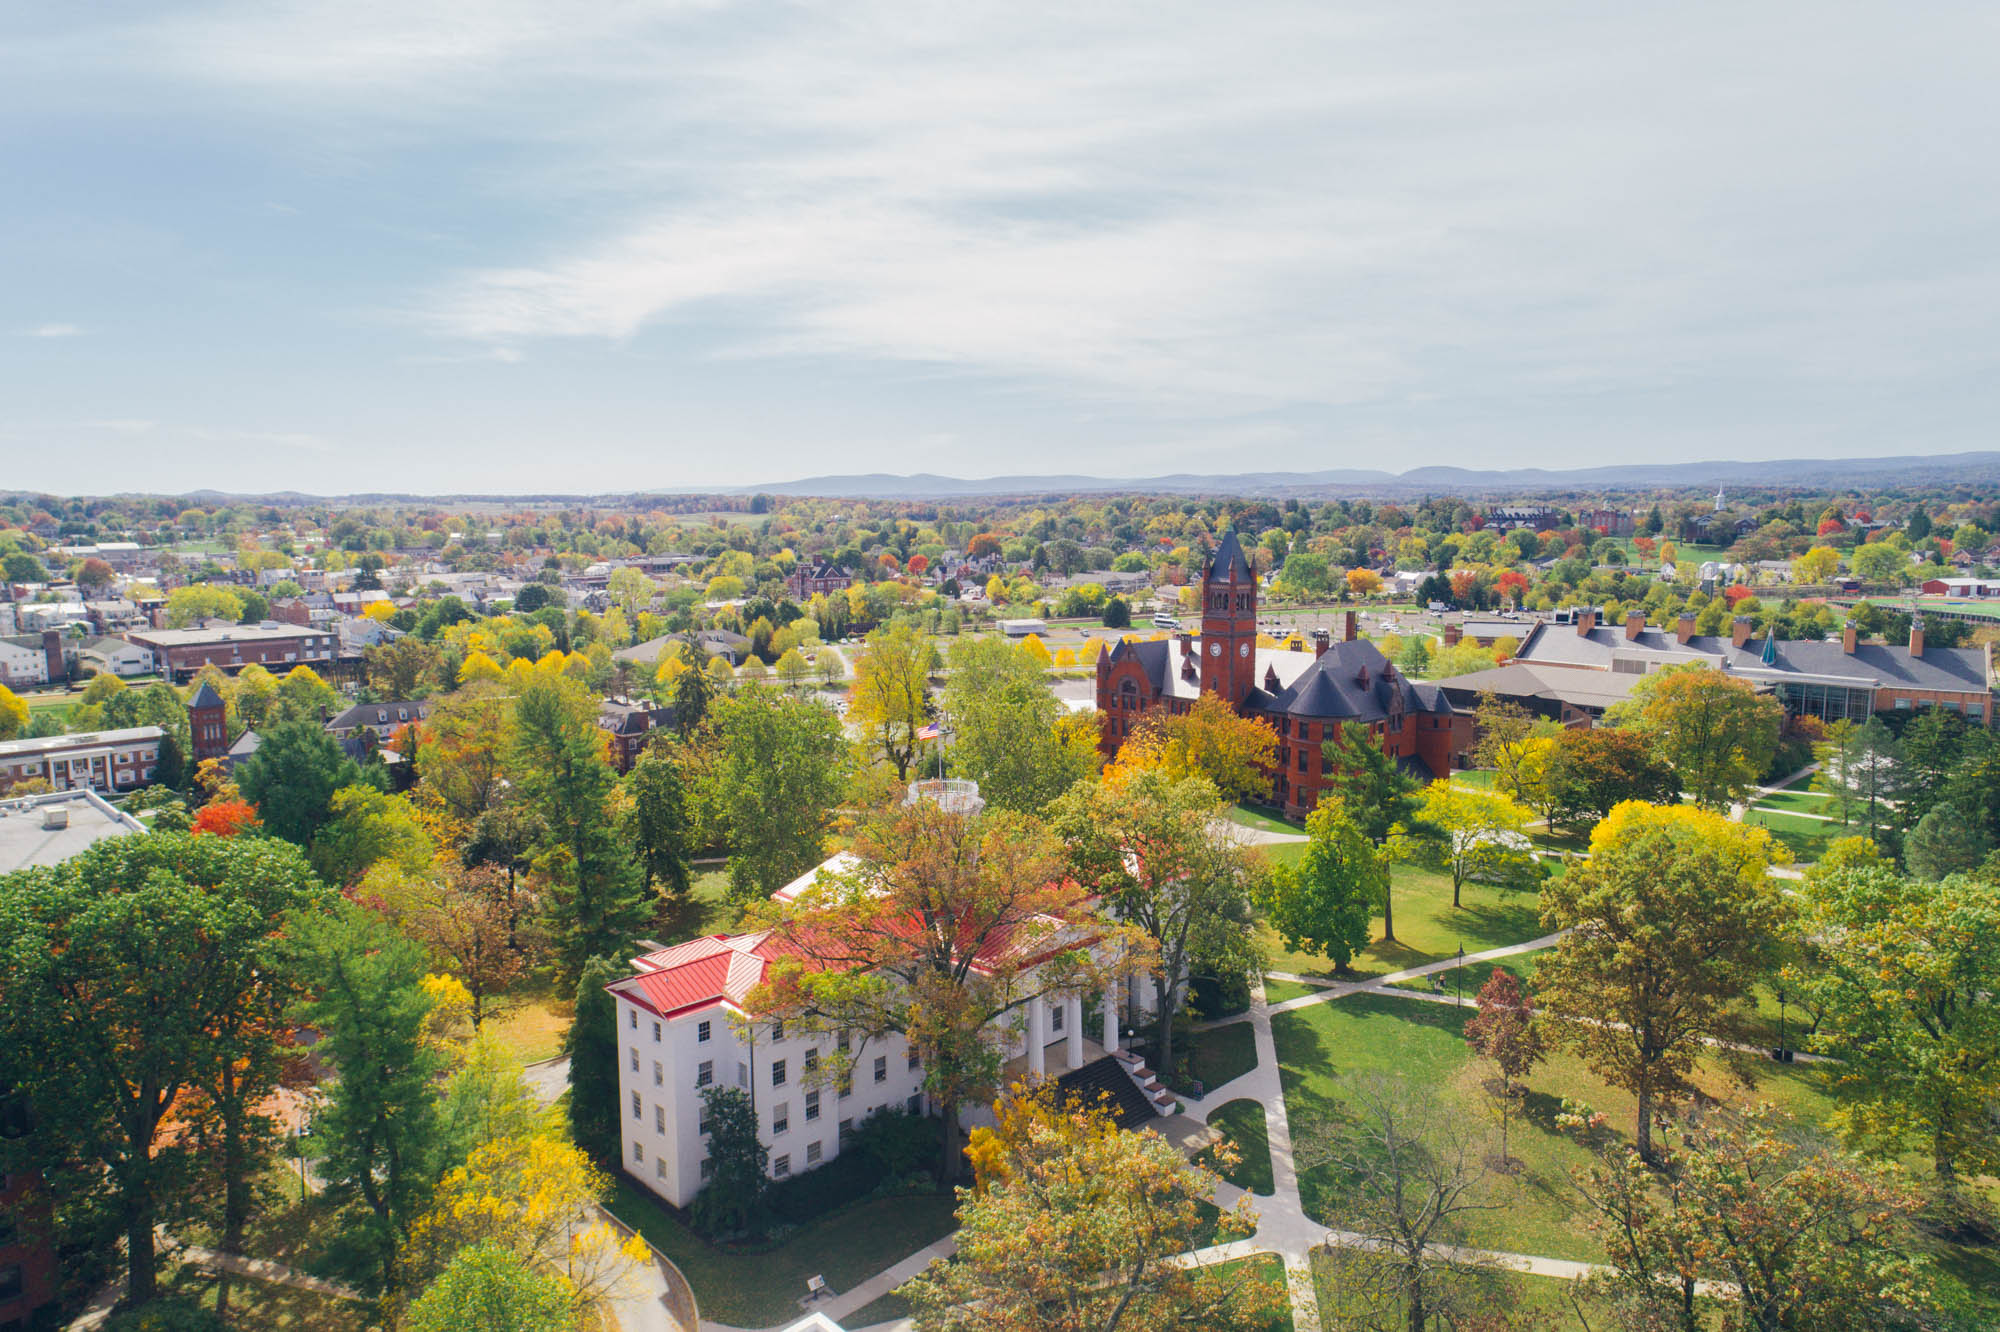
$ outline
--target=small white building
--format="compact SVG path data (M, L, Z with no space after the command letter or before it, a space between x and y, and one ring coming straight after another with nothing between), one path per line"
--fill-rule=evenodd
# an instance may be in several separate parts
M0 637L0 684L12 688L45 684L48 680L48 653L40 636L21 636L17 637Z

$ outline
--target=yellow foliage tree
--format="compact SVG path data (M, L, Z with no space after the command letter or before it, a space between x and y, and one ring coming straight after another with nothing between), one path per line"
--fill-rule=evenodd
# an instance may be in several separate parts
M1044 669L1050 667L1053 662L1052 653L1036 634L1028 634L1019 645L1019 650Z
M466 655L459 668L458 680L461 685L482 681L499 682L502 678L502 670L496 661L484 651L474 650Z
M1036 1129L1057 1133L1078 1144L1118 1131L1107 1094L1100 1092L1095 1103L1068 1094L1053 1080L1025 1079L1013 1083L994 1104L995 1126L974 1128L968 1136L967 1157L973 1167L975 1191L982 1193L995 1184L1003 1184L1011 1178L1021 1153L1034 1138Z
M1275 754L1277 735L1269 723L1240 716L1216 695L1202 695L1186 713L1172 714L1161 708L1147 713L1127 736L1105 774L1105 780L1118 787L1140 770L1157 769L1176 780L1194 775L1205 776L1228 799L1242 799L1269 792L1268 770Z
M1368 596L1376 594L1382 590L1383 584L1380 574L1370 569L1356 568L1348 571L1346 575L1346 581L1349 592L1357 596Z

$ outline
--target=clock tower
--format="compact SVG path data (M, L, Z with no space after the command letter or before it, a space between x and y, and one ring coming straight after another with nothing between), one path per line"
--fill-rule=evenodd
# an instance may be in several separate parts
M1218 694L1233 708L1240 709L1255 682L1256 576L1233 530L1225 534L1202 578L1201 660L1200 692Z

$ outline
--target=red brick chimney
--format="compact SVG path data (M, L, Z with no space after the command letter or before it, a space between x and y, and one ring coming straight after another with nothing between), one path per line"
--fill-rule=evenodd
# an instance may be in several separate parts
M1753 620L1747 616L1738 616L1733 618L1731 629L1731 640L1734 647L1741 648L1746 644L1753 631Z
M1313 650L1316 659L1326 653L1330 645L1330 632L1324 629L1314 629L1312 633Z
M47 675L50 683L64 682L67 678L61 631L56 629L44 629L42 636L42 644L45 655Z
M1693 612L1682 611L1678 618L1676 630L1676 639L1682 644L1688 643L1695 634L1697 616Z
M1343 642L1354 642L1358 635L1358 617L1357 612L1350 610L1344 613Z
M1595 607L1578 608L1576 616L1576 631L1579 636L1587 636L1596 627L1598 611Z
M1180 655L1184 657L1191 655L1193 651L1192 643L1193 637L1192 632L1183 632L1178 635L1180 651Z
M1628 641L1636 640L1645 628L1647 620L1646 615L1643 609L1629 610L1625 620L1624 636Z
M1925 634L1923 617L1919 614L1912 617L1909 641L1909 652L1912 658L1922 658L1925 644Z
M1858 644L1858 631L1853 622L1849 621L1843 628L1842 635L1842 649L1845 654L1851 655L1856 652Z
M1461 625L1457 623L1449 623L1444 626L1442 635L1443 643L1446 648L1454 647L1462 641L1463 633Z

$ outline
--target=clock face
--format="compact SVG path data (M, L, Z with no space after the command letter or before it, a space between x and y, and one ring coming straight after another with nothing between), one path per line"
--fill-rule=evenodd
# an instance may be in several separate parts
M1209 645L1209 651L1210 655L1220 657L1222 650L1222 644L1218 641L1212 641Z
M1240 643L1238 649L1239 657L1247 658L1250 653L1250 645L1248 642Z

